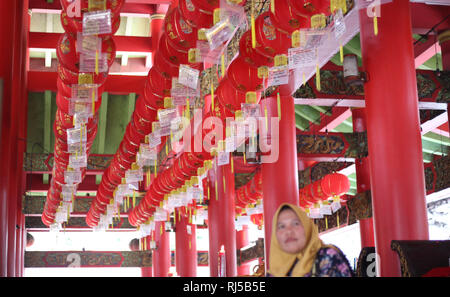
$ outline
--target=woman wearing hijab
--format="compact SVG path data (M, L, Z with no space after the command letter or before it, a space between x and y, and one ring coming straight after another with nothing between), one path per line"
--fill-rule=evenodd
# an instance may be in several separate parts
M324 276L337 277L348 277L353 276L352 270L345 256L337 247L323 244L319 237L317 228L311 219L297 206L290 204L282 204L275 214L273 219L268 276L289 276L320 277Z

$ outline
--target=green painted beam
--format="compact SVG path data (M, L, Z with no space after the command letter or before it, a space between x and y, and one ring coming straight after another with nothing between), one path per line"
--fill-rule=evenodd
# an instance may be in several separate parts
M429 132L422 136L422 140L427 140L425 141L433 142L438 144L442 144L446 146L450 146L450 138L431 132Z
M357 181L356 174L357 173L353 173L351 174L350 174L347 176L350 181L352 181L356 182Z
M301 116L312 123L319 124L320 124L321 118L321 113L307 105L295 105L295 113Z
M331 115L332 113L332 108L323 106L320 106L310 105L310 107L320 112L321 113L328 115Z
M47 153L51 151L51 132L53 131L52 126L51 118L52 92L48 90L44 92L44 114L43 145L44 149ZM48 185L49 181L49 175L47 174L43 174L43 183Z
M436 63L437 63L440 70L444 69L443 68L442 63L442 58L440 53L438 53L435 55L418 67L418 69L431 70L436 70ZM437 62L436 60L437 58Z
M136 94L134 93L130 93L128 96L128 119L131 120L131 117L133 112L135 108Z
M336 128L331 131L333 132L350 133L354 132L353 131L353 129L352 118L350 117L337 126Z
M296 123L296 128L303 131L308 131L309 129L309 121L303 118L303 117L296 113L295 115Z
M437 155L443 154L447 154L448 150L448 147L440 144L422 139L422 148L423 152L434 154L439 154Z
M423 162L425 163L429 163L433 161L433 154L423 152Z
M357 57L359 66L362 66L362 59L360 43L360 38L358 33L357 35L352 38L346 45L343 45L343 54L344 56L348 54L355 54ZM337 52L331 59L331 61L335 64L342 67L342 63L340 59L340 52Z
M98 132L97 136L98 140L97 147L97 153L100 154L104 154L105 150L106 131L107 129L107 120L108 98L108 93L103 91L102 96L102 103L99 110L99 117Z

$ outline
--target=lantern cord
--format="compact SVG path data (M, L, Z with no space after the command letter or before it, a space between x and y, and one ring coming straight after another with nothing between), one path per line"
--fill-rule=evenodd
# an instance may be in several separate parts
M431 32L435 31L435 27L436 28L441 24L448 18L450 17L450 14L449 14L442 19L442 20L432 27L429 31L422 35L421 36L419 39L414 42L414 46L418 43L422 41L422 39L427 38L428 38L428 36Z

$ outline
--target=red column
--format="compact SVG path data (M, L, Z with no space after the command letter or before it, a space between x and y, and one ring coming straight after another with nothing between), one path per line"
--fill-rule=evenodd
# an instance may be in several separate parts
M450 71L450 29L447 29L440 32L439 31L438 38L441 49L443 70L448 71Z
M236 246L237 250L238 250L248 245L249 245L248 225L243 225L241 230L236 232ZM246 275L250 275L250 264L246 264L244 263L237 267L237 272L238 276Z
M275 212L282 203L289 203L298 205L299 201L298 168L297 157L295 117L294 102L292 96L282 96L280 101L281 103L281 118L278 131L271 131L272 137L272 142L277 141L274 137L275 133L278 132L278 146L279 152L277 162L261 164L262 172L263 195L265 242L265 254L266 272L269 267L270 244L272 228L272 220ZM277 97L269 97L262 101L261 106L267 106L267 113L270 127L271 118L278 119Z
M370 190L370 171L369 160L366 156L365 158L357 158L355 161L355 165L357 181L357 192L360 193ZM373 217L368 219L363 219L359 220L361 243L361 248L368 247L374 247L375 245L373 223ZM354 132L366 132L366 126L365 109L361 108L352 109L353 128Z
M152 64L154 63L154 59L158 46L159 43L159 39L162 33L163 29L164 18L168 8L168 5L164 4L159 4L161 5L157 5L156 13L152 15L151 16L151 21L150 26L152 41Z
M379 258L377 270L380 276L400 276L400 266L397 254L391 250L391 240L429 240L426 208L424 174L418 105L418 100L413 49L411 39L412 33L409 0L399 0L381 5L381 15L378 19L378 36L374 35L373 20L364 8L360 12L360 30L363 64L369 76L369 80L365 85L365 95L370 168L370 174L375 235L375 245Z
M210 185L210 198L208 208L209 245L209 255L210 277L218 277L218 258L221 245L223 245L225 250L226 266L226 277L233 277L237 275L236 240L236 232L234 223L235 217L235 207L234 174L231 173L231 167L229 163L228 165L218 166L216 170L212 169L209 171ZM214 186L217 184L217 192Z
M154 249L153 254L152 262L153 268L153 275L156 277L167 277L168 275L171 264L170 245L169 233L165 231L164 222L155 222L155 235L156 249Z
M0 109L1 114L0 133L0 164L4 173L0 178L0 276L16 276L17 255L16 250L16 240L17 206L20 188L23 155L20 151L24 146L18 144L25 141L21 136L26 135L18 129L26 127L19 116L27 115L26 104L27 99L26 92L26 67L27 39L28 19L27 15L28 9L28 1L3 1L0 5L1 14L0 21L0 40L1 44L0 53L4 58L0 66L0 76L2 80L2 97Z
M176 217L176 244L175 257L177 274L181 277L197 277L197 263L196 232L196 225L189 223L189 214L184 212L181 208L177 208L174 214Z

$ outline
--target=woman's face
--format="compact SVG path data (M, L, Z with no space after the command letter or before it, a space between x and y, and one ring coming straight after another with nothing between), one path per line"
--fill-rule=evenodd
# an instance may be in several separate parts
M281 249L286 252L295 254L300 252L305 246L306 241L303 226L300 220L296 214L292 209L285 209L279 213L276 229L276 236Z

